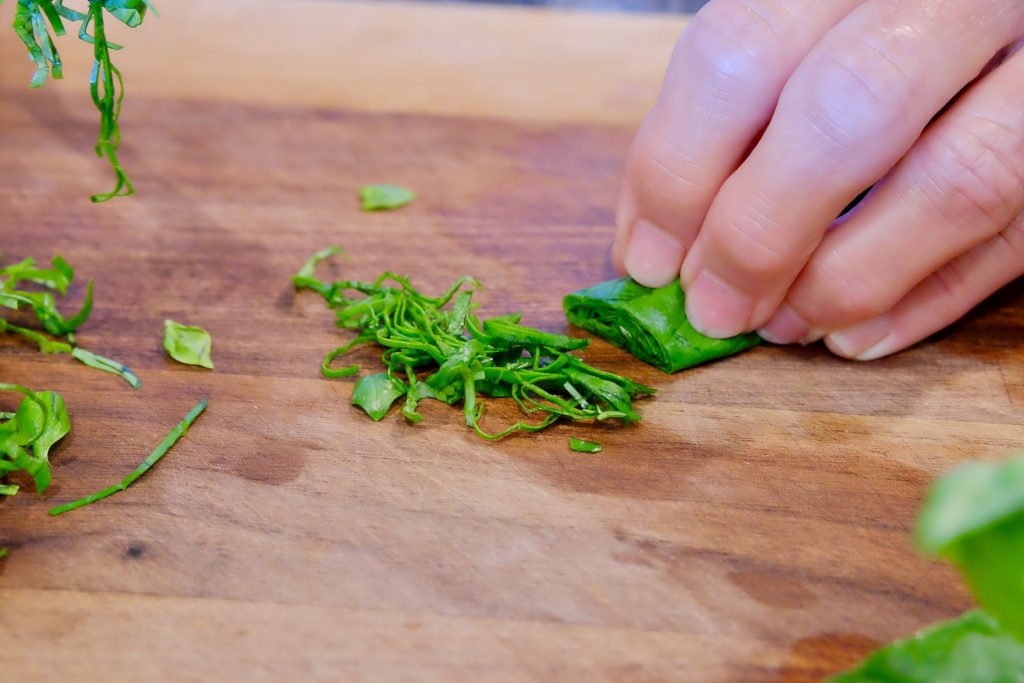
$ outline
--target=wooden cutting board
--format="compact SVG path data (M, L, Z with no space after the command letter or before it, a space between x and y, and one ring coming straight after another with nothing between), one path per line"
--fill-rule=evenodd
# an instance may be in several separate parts
M123 158L141 192L134 198L93 207L86 195L107 188L106 170L88 150L95 124L81 81L85 66L69 47L68 83L30 93L22 89L29 72L8 36L0 36L0 247L9 258L63 254L79 271L75 300L95 277L97 306L79 338L83 345L129 363L145 382L137 393L111 377L0 339L0 379L64 393L75 429L53 455L55 483L43 498L26 491L0 505L0 545L12 548L0 567L0 637L5 681L581 681L810 682L850 665L875 646L970 606L954 570L917 556L908 536L922 495L934 475L965 458L1005 456L1024 445L1024 293L1019 282L936 341L870 365L839 361L820 348L769 348L669 377L598 341L586 353L593 363L658 387L636 427L559 426L543 434L488 444L467 432L459 412L429 404L418 427L394 415L375 425L349 404L351 382L320 378L320 357L345 338L314 294L293 294L288 278L313 250L336 243L351 254L334 272L364 279L392 269L437 292L464 272L482 277L484 312L523 311L526 323L562 331L561 295L612 276L606 257L618 180L631 132L653 97L680 20L485 8L261 0L179 0L139 31L122 35L128 92ZM211 405L186 438L132 490L54 520L45 510L108 484L129 472L200 397ZM214 336L215 372L174 365L160 347L166 317L207 327ZM397 213L361 214L354 191L366 182L394 182L417 189L421 199ZM603 442L600 456L569 452L570 435ZM508 405L494 405L491 420L514 417ZM357 356L373 369L375 353Z

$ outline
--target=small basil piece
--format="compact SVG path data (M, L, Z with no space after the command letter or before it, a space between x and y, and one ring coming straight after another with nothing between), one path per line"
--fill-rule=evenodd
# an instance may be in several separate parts
M361 187L359 191L363 211L372 211L393 210L406 205L413 201L416 197L415 193L403 187L387 184L376 184Z
M43 330L32 329L13 324L0 316L0 334L9 333L21 336L33 343L45 354L61 353L70 355L87 366L119 375L134 388L139 388L141 383L131 370L121 364L76 346L74 333L89 317L93 304L93 281L87 283L83 304L76 314L67 319L58 309L55 295L65 296L74 278L74 270L62 257L57 256L52 259L50 268L36 266L34 259L29 258L0 268L0 307L16 310L24 308L31 309ZM33 291L24 289L20 283L29 283L45 290Z
M168 319L165 323L164 346L170 357L182 364L201 366L210 369L214 368L211 358L212 339L208 332L201 327L184 325Z
M569 446L572 451L583 453L600 453L603 449L602 445L597 443L571 437L569 440Z
M362 408L372 420L379 421L384 418L393 404L408 392L408 385L397 378L390 377L386 372L362 377L356 384L353 390L352 404Z
M894 643L875 652L853 671L831 678L828 683L1018 683L1024 679L1024 644L1002 630L996 620L984 612L977 610L968 613L958 619L928 628L908 639Z
M60 395L52 391L34 392L20 385L0 384L0 391L15 392L23 396L18 408L13 414L5 413L0 419L0 480L16 472L23 472L33 479L38 494L45 492L51 481L49 453L53 446L70 432L70 422L64 401ZM12 485L2 485L0 489L0 495L14 495L19 487Z

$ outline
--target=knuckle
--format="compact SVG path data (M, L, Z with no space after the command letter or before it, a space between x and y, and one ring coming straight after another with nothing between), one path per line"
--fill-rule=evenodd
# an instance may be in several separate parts
M799 82L803 101L801 109L811 131L827 149L844 156L850 153L859 142L890 130L905 128L908 117L907 105L915 93L915 79L901 64L901 57L865 38L838 55L828 55L818 59Z
M976 118L968 123L947 127L938 133L933 148L923 161L923 172L927 181L922 186L929 200L949 223L966 230L988 232L993 225L1004 225L1024 208L1024 130L989 120Z
M712 75L720 81L738 86L750 84L758 80L764 70L764 66L785 48L785 40L781 31L783 21L777 1L767 0L714 0L695 15L688 33L689 38L686 58L695 60L703 67L702 71Z
M813 307L818 317L828 324L849 324L873 318L886 312L895 304L890 293L884 291L879 280L866 280L855 273L847 273L848 269L841 264L835 264L826 259L821 260L815 259L807 267L805 281L813 286L802 289L817 302ZM804 306L812 306L808 302Z
M1000 238L1010 250L1012 254L1017 256L1022 268L1024 268L1024 214L1022 214L1007 228L1000 234Z
M792 271L792 257L779 238L779 226L766 216L749 210L731 212L722 218L718 230L712 230L714 248L719 257L735 272L744 273L752 286L781 279Z
M678 145L647 128L638 137L630 157L628 172L639 202L668 203L676 210L694 209L703 202L707 191L704 180L707 175L698 163Z

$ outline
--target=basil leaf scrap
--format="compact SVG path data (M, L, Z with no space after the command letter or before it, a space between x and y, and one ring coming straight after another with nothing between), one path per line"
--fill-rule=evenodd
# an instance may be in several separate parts
M365 185L359 189L359 195L363 211L371 212L376 211L393 210L411 203L416 197L415 193L403 187L387 184Z
M52 258L50 267L37 266L35 260L30 258L0 267L0 307L12 310L31 309L42 329L33 329L13 324L0 315L0 334L8 333L20 336L35 344L43 354L68 354L85 365L119 376L136 390L142 383L131 370L119 362L101 356L76 345L75 334L79 327L87 321L93 306L93 282L88 281L83 303L78 312L67 318L57 308L57 296L65 296L74 278L74 270L61 256ZM41 290L25 289L24 282Z
M943 556L960 569L981 605L1009 631L1024 641L1024 454L1003 463L973 462L964 464L939 479L931 489L918 522L916 536L919 547L926 552Z
M516 432L532 432L547 428L559 420L633 422L641 419L632 402L643 396L654 394L656 390L623 377L594 368L572 353L586 348L588 341L523 326L518 315L505 315L482 319L476 315L477 305L472 299L480 284L472 277L459 278L442 296L429 297L414 287L409 279L387 271L371 282L352 280L328 282L315 278L317 265L341 250L331 247L316 252L291 280L297 289L316 291L334 313L339 328L357 333L354 338L327 354L320 369L327 378L357 375L361 367L356 364L333 368L332 363L357 348L371 343L383 349L381 359L387 371L361 378L354 387L352 402L375 420L383 419L393 404L404 397L401 413L411 424L423 421L417 407L424 400L436 400L452 406L461 404L466 425L487 440L499 439ZM487 432L481 425L486 405L483 398L510 398L531 421L519 420L496 432Z
M37 493L44 493L50 485L52 477L49 456L51 449L69 433L71 425L63 398L56 392L51 391L35 392L19 385L0 383L0 391L13 392L23 396L15 413L4 413L0 420L0 483L10 475L19 472L28 475L33 480ZM16 494L19 486L11 484L1 484L0 495L9 496Z
M979 610L968 613L958 619L931 627L906 640L896 642L873 653L856 669L830 679L828 683L1019 683L1024 680L1024 644L1003 630L991 616Z
M165 320L164 347L171 358L182 364L201 366L210 369L215 369L211 357L212 339L209 333L201 327L184 325L168 319Z
M725 339L710 338L697 331L685 315L685 296L678 281L656 289L645 287L626 276L572 293L564 298L563 309L569 322L627 351L637 358L667 373L671 373L746 350L760 343L760 337L752 332Z
M575 452L586 453L600 453L603 449L602 445L597 443L588 441L573 437L572 436L569 440L570 449Z
M393 404L408 392L408 385L399 379L389 376L386 372L362 377L353 388L352 403L365 411L369 417L375 421L379 421L384 418Z

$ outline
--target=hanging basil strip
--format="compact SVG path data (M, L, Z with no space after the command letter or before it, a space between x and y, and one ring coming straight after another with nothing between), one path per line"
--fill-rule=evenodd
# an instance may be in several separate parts
M404 397L403 414L411 423L422 421L417 405L426 398L453 405L462 401L466 424L486 439L497 439L517 431L539 431L561 419L639 421L632 400L655 391L618 375L596 369L570 352L584 348L588 342L519 325L520 315L508 315L482 320L475 315L474 291L479 285L474 278L462 277L441 297L429 297L416 290L407 278L386 272L372 282L353 281L324 282L315 277L316 264L340 251L334 247L315 253L292 279L296 288L317 291L336 314L338 327L355 332L351 341L328 354L321 367L326 377L346 377L360 372L357 364L334 369L330 363L362 345L373 344L385 348L381 358L388 371L360 378L353 392L353 402L375 420L382 419L394 403ZM524 414L540 418L532 422L516 422L495 433L484 432L479 423L485 409L481 397L511 397Z
M37 345L40 351L45 354L64 353L90 367L118 375L134 388L141 387L141 381L130 369L118 362L98 355L76 345L74 333L90 316L93 303L93 281L88 281L82 308L68 319L57 309L56 295L64 297L74 278L74 270L62 257L54 257L49 268L37 266L34 259L29 258L0 268L0 307L15 310L28 308L32 310L43 329L39 330L16 325L0 316L0 334L8 333L20 336ZM29 283L34 289L25 289L22 283Z
M669 373L674 372L712 360L732 355L757 345L761 339L755 334L745 334L726 339L714 339L701 334L688 321L685 311L685 298L678 281L657 289L645 287L628 278L619 278L565 296L563 304L566 316L573 325L592 333L627 351L639 359Z
M127 196L134 193L133 187L117 156L120 140L119 120L123 96L123 83L120 72L111 62L110 50L120 50L121 46L106 41L105 12L128 27L135 28L142 23L148 10L154 9L148 0L89 0L86 12L79 12L64 6L63 0L18 0L13 26L15 32L27 48L30 58L37 66L30 82L30 88L43 87L49 75L58 80L63 77L62 62L52 37L66 35L64 21L80 22L79 39L94 45L94 62L90 79L91 98L100 115L100 123L95 150L97 155L107 159L115 174L115 187L109 192L92 195L92 202L102 202L116 196ZM91 23L92 35L88 32Z

